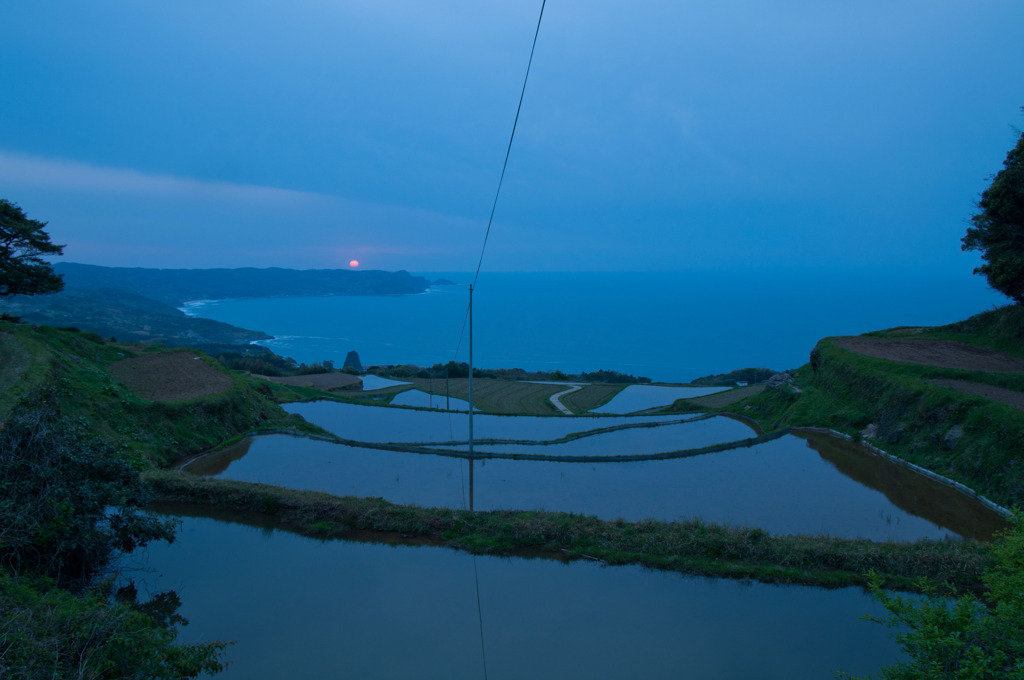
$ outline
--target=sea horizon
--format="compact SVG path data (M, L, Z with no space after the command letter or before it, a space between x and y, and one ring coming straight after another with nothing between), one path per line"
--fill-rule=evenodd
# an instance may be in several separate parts
M642 272L481 272L474 290L474 366L482 368L515 368L576 374L587 371L614 370L663 382L687 382L699 377L751 366L787 370L803 366L816 342L824 337L857 334L899 326L931 326L947 324L1008 303L979 277L939 274L917 277L899 273L865 276L839 272L767 276L755 271L746 279L734 273ZM274 339L257 343L302 362L329 360L340 366L349 351L356 350L364 366L395 364L427 365L468 360L467 308L473 272L409 272L429 280L448 279L455 284L431 286L424 294L401 295L256 298L192 302L183 306L187 313L274 335Z

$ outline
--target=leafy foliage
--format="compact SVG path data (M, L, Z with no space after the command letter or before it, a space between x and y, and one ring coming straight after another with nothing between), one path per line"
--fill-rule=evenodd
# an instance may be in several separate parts
M1015 146L1007 155L1003 168L994 178L989 188L984 191L978 203L979 212L972 218L973 227L969 227L962 241L964 250L980 251L985 264L975 269L975 273L984 274L993 288L1003 293L1018 303L1024 303L1024 132Z
M66 416L56 406L59 399L51 386L15 407L0 428L0 616L0 678L185 678L222 669L218 658L225 645L219 642L188 645L177 645L175 625L185 622L173 612L180 603L174 593L164 593L148 603L136 604L133 592L117 601L111 598L111 583L97 579L119 553L125 553L156 539L172 540L173 524L141 512L150 495L134 469L112 447L89 430L86 419ZM123 588L122 596L133 589Z
M46 223L29 219L19 206L5 199L0 199L0 297L21 294L27 295L56 292L63 288L63 280L41 256L61 254L64 246L53 244L45 231Z
M982 576L988 591L983 599L967 594L952 602L933 593L917 602L883 591L878 575L873 576L871 587L877 598L891 614L885 619L872 619L896 629L894 636L912 660L881 669L882 677L888 680L1024 680L1024 515L1018 514L1015 524L993 547L994 566Z
M175 680L223 670L217 658L226 645L221 642L175 645L176 632L173 627L146 612L143 607L113 600L98 590L78 596L58 587L50 580L13 576L0 569L0 610L5 621L0 631L0 677L16 680L40 678L79 678L93 680L132 678L147 678Z
M81 423L63 418L53 405L57 398L44 392L31 404L13 409L0 434L0 564L25 572L50 577L63 587L79 588L89 584L117 552L128 552L155 539L172 539L172 525L140 512L149 497L137 474L111 447L88 433Z

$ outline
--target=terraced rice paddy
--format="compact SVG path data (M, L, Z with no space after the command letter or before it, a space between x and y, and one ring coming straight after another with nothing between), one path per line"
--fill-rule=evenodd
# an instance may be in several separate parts
M479 442L470 461L463 445L467 415L322 402L290 405L289 409L350 441L349 445L283 435L259 436L191 463L186 470L200 474L346 495L380 497L393 502L431 507L565 511L633 521L650 518L671 521L695 517L712 522L759 527L776 534L824 534L880 540L985 536L1002 524L997 516L969 497L872 454L857 445L827 437L786 435L772 440L743 444L757 434L743 423L723 417L647 417L561 418L477 416ZM621 461L623 455L661 459ZM427 450L381 450L382 444L396 449L421 447ZM513 459L529 455L542 456L547 460Z

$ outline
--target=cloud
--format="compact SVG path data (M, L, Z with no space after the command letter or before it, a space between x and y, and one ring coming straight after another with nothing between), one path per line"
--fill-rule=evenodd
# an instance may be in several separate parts
M168 175L146 173L131 169L115 168L59 159L51 159L8 152L0 150L0 181L9 187L45 189L57 191L96 192L107 194L158 197L170 196L228 201L258 201L262 203L283 203L306 202L324 198L315 194L276 188L214 181L204 181Z
M222 266L287 266L303 268L330 267L355 255L373 268L437 269L468 268L483 231L480 223L431 211L280 188L193 179L0 151L0 181L9 199L21 204L31 216L49 222L52 237L68 246L65 255L69 260L121 266L199 267Z

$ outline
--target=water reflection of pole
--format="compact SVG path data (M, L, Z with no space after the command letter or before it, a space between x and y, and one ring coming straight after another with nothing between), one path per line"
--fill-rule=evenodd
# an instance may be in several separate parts
M468 327L469 349L468 354L469 358L468 365L468 395L469 409L468 416L469 420L468 433L469 479L469 508L473 512L474 471L473 460L474 456L473 441L473 412L474 408L473 395L473 306L472 302L473 286L470 283L469 291Z

